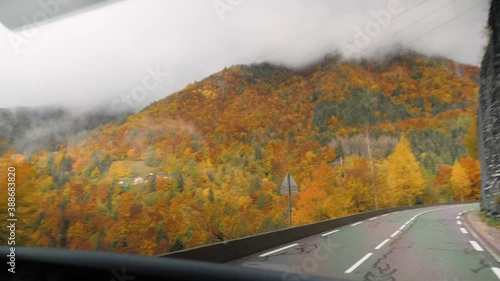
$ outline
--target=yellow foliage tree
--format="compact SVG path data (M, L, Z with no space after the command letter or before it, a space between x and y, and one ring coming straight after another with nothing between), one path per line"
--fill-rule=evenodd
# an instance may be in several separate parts
M74 249L89 249L90 245L91 244L87 241L89 236L89 232L81 222L77 221L77 222L70 226L68 230L68 244L69 248Z
M98 167L96 166L91 172L90 174L91 178L95 178L94 179L99 177L100 175L100 171Z
M460 164L465 170L468 178L470 182L470 187L465 196L465 200L478 200L480 195L481 183L481 171L480 164L478 160L470 157L460 159Z
M466 171L458 161L454 164L452 171L452 175L450 181L453 192L455 198L459 199L462 203L464 200L464 195L469 193L469 190L471 186L471 183L468 176Z
M477 117L476 119L475 115L470 123L466 133L464 136L464 142L467 153L470 157L477 159L478 158L478 154L477 125Z
M115 161L117 162L113 162L110 168L109 172L112 177L117 178L127 178L132 176L132 172L130 170L123 161Z
M409 205L415 204L415 198L423 193L424 187L424 179L419 164L411 150L410 143L403 134L400 139L400 140L393 153L389 156L388 160L389 162L387 176L387 183L393 199L392 205L402 204L404 201Z
M346 157L346 166L348 166L345 172L345 184L351 195L353 205L352 208L353 211L362 212L375 208L375 201L377 197L374 179L370 171L370 168L368 160L355 157L351 160Z

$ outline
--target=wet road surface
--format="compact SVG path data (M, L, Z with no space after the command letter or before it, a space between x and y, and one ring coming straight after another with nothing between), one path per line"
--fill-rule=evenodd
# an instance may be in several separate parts
M385 281L408 280L469 281L489 281L500 280L500 265L468 231L462 221L465 212L479 208L479 203L458 205L431 207L397 212L375 217L328 231L230 262L247 267L275 270L283 272L283 280L305 280L311 275L352 280Z

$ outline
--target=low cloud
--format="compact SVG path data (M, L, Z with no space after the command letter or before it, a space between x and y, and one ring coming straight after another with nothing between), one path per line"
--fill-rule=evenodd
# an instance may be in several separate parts
M168 73L160 83L148 89L130 108L137 110L215 72L232 65L267 61L295 67L307 64L335 51L349 57L378 56L378 50L390 50L395 46L410 48L429 55L445 56L463 63L479 65L486 39L484 33L489 5L488 1L466 0L447 1L399 0L348 1L326 0L212 0L207 1L185 0L128 0L39 26L36 36L28 39L19 29L15 32L0 26L0 71L1 107L62 105L81 110L99 107L112 109L114 103L125 95L133 95L135 89L143 84L148 68L157 67L164 73Z

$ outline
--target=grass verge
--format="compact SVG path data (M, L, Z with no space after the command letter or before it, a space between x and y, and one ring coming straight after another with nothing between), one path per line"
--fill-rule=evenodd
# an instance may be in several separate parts
M487 217L486 216L485 212L479 212L479 215L483 222L484 222L488 225L494 227L498 229L500 229L500 219L489 218Z

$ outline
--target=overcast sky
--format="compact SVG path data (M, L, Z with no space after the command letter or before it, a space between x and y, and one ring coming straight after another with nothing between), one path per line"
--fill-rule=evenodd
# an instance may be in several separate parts
M489 1L467 0L224 0L124 0L43 24L44 14L52 13L56 16L71 0L40 0L57 4L47 7L39 6L36 11L26 15L27 21L35 24L30 28L6 29L7 22L0 26L0 107L55 105L66 105L85 110L98 106L111 109L127 109L137 110L227 66L268 61L295 67L318 59L331 52L341 51L344 55L354 57L376 55L379 49L387 50L395 46L405 46L427 54L446 56L463 63L479 65L486 42L485 31Z

